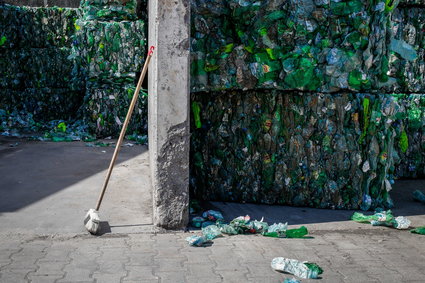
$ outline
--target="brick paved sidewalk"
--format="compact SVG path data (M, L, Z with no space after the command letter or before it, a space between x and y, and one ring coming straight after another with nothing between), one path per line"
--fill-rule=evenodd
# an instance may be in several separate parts
M338 231L312 231L310 239L283 239L269 238L258 235L239 235L215 239L211 247L189 247L185 240L189 233L146 234L123 234L95 237L87 235L38 237L19 235L0 235L0 282L173 282L282 282L286 278L292 278L291 275L273 271L270 266L272 258L279 256L317 262L324 270L322 278L316 282L424 282L425 274L425 236L411 234L410 232L381 227L365 226L365 229ZM300 280L307 283L316 280Z

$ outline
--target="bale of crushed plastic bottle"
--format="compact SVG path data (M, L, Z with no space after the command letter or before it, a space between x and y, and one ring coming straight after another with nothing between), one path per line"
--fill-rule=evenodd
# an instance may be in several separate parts
M2 27L0 31L0 48L39 48L62 47L71 47L71 38L75 31L74 23L78 15L78 9L52 7L44 8L25 7L9 5L0 5L0 26Z
M272 89L335 92L342 90L365 91L379 89L386 80L389 50L386 42L391 33L389 22L392 14L398 2L379 2L375 3L365 0L337 1L290 0L264 1L214 0L216 1L192 0L192 37L191 88L194 92L199 91L233 89Z
M135 77L133 73L141 71L142 66L144 59L146 44L146 35L144 21L140 20L136 21L114 21L110 22L92 21L77 20L75 25L77 29L74 38L71 59L75 59L80 66L85 70L85 76L89 78L94 78L98 80L131 76Z
M333 94L262 91L211 93L192 93L191 184L194 194L201 199L251 202L327 208L354 209L362 208L366 210L376 207L392 207L390 193L394 168L394 147L396 132L393 125L400 110L400 106L395 98L389 95L374 95L345 93Z
M0 89L0 109L3 109L7 113L11 113L15 111L24 112L32 115L36 121L41 123L59 119L65 120L68 119L74 119L81 105L83 97L83 93L78 90L72 90L63 87L61 88L43 87L41 88L10 89Z
M135 90L135 82L125 84L102 84L89 82L87 85L83 106L81 109L84 121L89 125L90 131L99 137L118 136L123 124L132 98ZM147 95L145 91L141 91L130 122L127 132L129 134L146 134L147 130Z
M385 77L386 81L383 85L382 89L388 92L404 92L408 93L415 92L425 92L425 87L424 83L425 79L425 37L424 33L425 25L425 5L424 8L410 7L400 8L395 11L391 19L392 36L388 45L391 52L388 58L389 66Z
M138 18L136 13L137 7L137 0L81 0L80 5L81 10L82 8L82 18L85 20L113 20L117 21L128 20L134 20Z
M400 178L404 177L409 178L425 177L425 94L393 94L402 108L396 128L397 135L396 139L397 157L397 163L399 163L396 167L396 176Z
M68 88L71 90L80 90L83 86L83 82L80 77L76 79L73 75L73 70L76 70L73 62L68 59L71 52L70 48L63 47L61 48L51 47L53 48L29 48L7 49L0 53L0 68L2 75L0 78L0 87L8 89L45 88L45 87L56 88Z

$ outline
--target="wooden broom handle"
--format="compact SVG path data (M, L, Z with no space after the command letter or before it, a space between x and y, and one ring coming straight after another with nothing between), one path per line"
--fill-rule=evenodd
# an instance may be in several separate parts
M109 166L100 196L99 196L95 210L98 211L99 209L105 193L110 177L116 160L123 140L130 120L135 106L138 98L139 93L147 71L148 66L154 51L154 46L151 46L148 54L141 74L134 94L128 111L116 145L112 159Z

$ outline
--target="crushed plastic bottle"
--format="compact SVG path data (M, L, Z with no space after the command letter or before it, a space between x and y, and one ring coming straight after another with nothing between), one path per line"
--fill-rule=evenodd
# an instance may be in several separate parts
M189 245L193 246L197 246L199 247L204 245L210 242L209 240L202 236L194 235L193 236L187 237L186 240L189 244Z
M413 197L415 200L425 204L425 194L421 191L419 190L415 190L413 193Z
M223 221L224 219L223 214L222 216L221 212L213 210L210 210L206 211L202 214L203 218L208 219L210 221Z
M206 220L202 217L198 217L200 216L196 217L193 217L191 222L193 227L200 228L205 221Z
M307 235L308 235L308 231L306 227L304 226L299 227L301 228L293 229L287 229L285 233L286 238L302 238Z
M319 275L323 273L323 271L318 265L314 263L304 262L299 261L295 259L291 259L280 257L272 259L271 266L274 270L286 272L305 279L317 279Z
M202 232L204 237L208 240L212 240L218 237L222 236L222 234L219 227L216 225L210 225L206 227L204 227L202 228Z
M425 235L425 226L420 226L422 227L418 227L409 231L412 233L421 234L421 235Z
M374 215L365 215L362 213L356 212L352 215L351 220L361 223L369 223L375 226L384 226L393 227L400 230L407 229L410 227L411 221L406 218L407 217L402 216L394 217L391 211L392 210L382 211L377 210Z

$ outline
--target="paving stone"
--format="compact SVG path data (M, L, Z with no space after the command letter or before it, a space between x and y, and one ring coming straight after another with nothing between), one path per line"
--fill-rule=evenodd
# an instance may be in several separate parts
M184 272L180 271L176 271L172 272L159 272L155 274L160 278L160 282L163 283L185 283L186 281L185 275Z
M202 277L190 276L186 276L186 282L191 283L196 283L200 282L205 283L218 283L223 282L221 277L217 275L213 276L215 277ZM257 282L259 282L258 280Z
M126 266L127 274L127 275L123 280L131 281L148 280L156 280L159 278L153 274L153 271L154 267L150 266Z
M66 273L65 277L57 282L80 282L82 281L85 282L85 281L90 282L94 281L91 277L92 274L95 269L95 267L86 267L78 265L69 265L64 268L64 270Z
M186 264L185 266L188 270L188 275L195 277L214 277L218 275L215 273L214 272L211 265L201 264Z
M6 271L2 271L0 274L0 282L3 283L7 283L11 282L16 283L26 283L29 281L25 279L25 274L18 273Z
M125 264L125 266L131 266L129 265L136 266L149 266L153 264L153 260L155 255L155 253L130 253L132 254L127 254L128 259L129 259L128 263Z
M33 275L35 276L52 275L63 275L64 273L65 272L61 270L65 267L66 263L67 262L62 262L58 261L60 262L37 262L37 263L39 267Z
M48 274L50 275L32 275L28 276L29 279L31 283L47 283L51 282L52 283L57 282L55 281L62 278L62 276L60 275L54 275Z
M93 275L93 277L96 281L96 283L105 283L120 282L122 278L126 276L126 274L125 272L117 273L105 273L95 272Z
M244 282L248 280L247 275L247 269L239 268L240 269L228 270L219 270L215 272L222 278L222 282Z
M177 271L184 272L185 268L183 267L183 263L185 260L185 258L174 258L170 259L166 258L155 258L154 261L154 265L158 267L155 268L155 275L157 275L157 272L166 272Z

